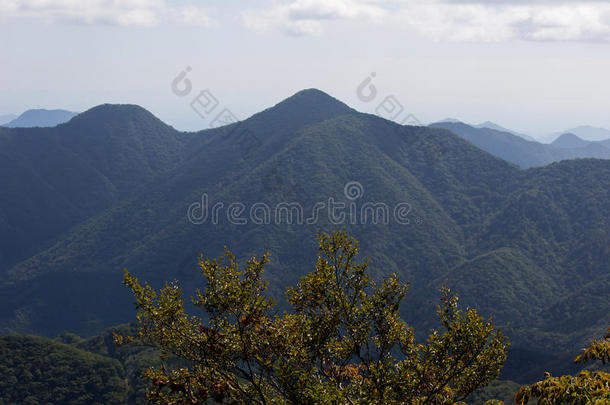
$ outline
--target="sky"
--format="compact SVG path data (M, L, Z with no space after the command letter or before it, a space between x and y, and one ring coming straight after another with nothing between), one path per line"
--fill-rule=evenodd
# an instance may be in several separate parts
M364 0L205 0L193 1L145 0L0 0L0 114L20 113L29 108L60 108L80 112L102 103L129 103L143 106L165 122L181 130L199 130L211 125L212 116L200 116L190 105L204 90L240 120L271 106L304 88L319 88L360 111L376 113L390 97L403 116L425 123L452 117L472 124L490 120L511 129L538 136L582 125L610 128L610 79L610 2L606 1ZM187 79L190 91L180 96Z

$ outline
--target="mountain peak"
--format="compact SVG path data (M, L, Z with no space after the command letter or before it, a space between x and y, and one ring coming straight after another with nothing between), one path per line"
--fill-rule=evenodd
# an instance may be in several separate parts
M78 113L59 109L50 110L44 109L31 109L26 111L16 118L3 125L7 127L52 127L68 121Z
M119 121L119 122L135 120L140 121L154 121L164 126L168 126L150 112L144 108L140 106L132 104L101 104L90 109L76 116L70 123L81 124L88 122L98 123L102 122L106 123Z
M308 88L299 91L292 96L306 96L317 97L321 97L334 98L325 92L316 88Z
M552 143L553 146L561 148L571 148L586 147L589 143L589 142L579 137L573 133L565 133L561 135Z
M342 115L356 112L352 108L324 92L316 89L306 89L298 92L275 105L253 116L247 120L251 126L262 125L268 125L269 120L276 123L275 129L278 134L287 134L297 129L307 125L316 123ZM273 136L268 132L268 137Z
M348 106L339 100L320 90L313 88L309 88L300 91L289 97L275 106L286 105L292 105L304 108L320 108L318 107L330 108L338 111L345 112L354 111Z
M547 139L553 139L566 133L570 133L575 135L586 141L601 141L606 140L610 138L610 130L608 129L586 125L575 127L570 129L548 135Z
M104 103L91 108L79 115L96 114L110 114L141 113L152 114L142 107L138 105L132 104L116 104Z

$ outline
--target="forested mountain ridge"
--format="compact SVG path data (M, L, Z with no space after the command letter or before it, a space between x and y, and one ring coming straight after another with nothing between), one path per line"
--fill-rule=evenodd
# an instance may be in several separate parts
M477 306L484 315L495 315L498 326L507 329L516 349L527 348L544 356L550 350L566 351L598 334L610 312L608 295L610 161L589 159L566 161L526 171L483 151L445 129L403 126L357 111L317 90L306 90L236 125L189 134L177 132L136 106L100 106L54 129L0 132L1 153L12 158L0 160L15 174L1 181L24 179L22 184L53 184L43 176L57 165L76 172L101 195L89 211L85 203L73 203L85 213L77 217L60 205L56 209L70 218L47 237L36 252L23 253L19 263L6 262L0 287L0 329L9 332L34 332L52 336L67 330L90 335L112 325L133 319L132 299L121 284L122 268L156 284L178 277L190 289L200 281L194 268L199 252L216 257L226 244L241 257L270 250L272 257L267 276L278 299L284 286L291 285L313 265L315 232L345 227L362 243L363 255L372 257L371 267L379 277L394 272L412 284L404 314L407 321L425 327L435 307L438 288L446 283L456 290L466 304ZM300 203L307 218L317 203L330 200L360 206L367 202L382 202L391 207L408 202L408 223L332 222L326 214L309 224L278 222L238 225L227 220L227 206L238 201L249 209L255 204ZM194 223L187 218L187 211L206 194L210 205L224 203L219 222ZM49 160L48 168L37 166L45 149L76 156L73 161ZM362 194L353 200L343 189L350 182L359 182ZM34 220L13 250L17 251L39 223ZM50 207L55 194L31 199ZM73 195L68 201L86 201L92 191L81 190L87 196ZM19 228L18 221L2 238L11 239ZM3 204L0 213L6 222L12 219ZM513 374L524 371L514 365ZM27 193L18 194L27 201Z
M0 128L0 183L3 191L0 213L0 240L4 240L0 248L0 272L47 246L63 232L83 220L110 207L176 164L186 152L188 140L193 136L179 133L163 123L141 107L101 105L79 115L69 122L52 128Z

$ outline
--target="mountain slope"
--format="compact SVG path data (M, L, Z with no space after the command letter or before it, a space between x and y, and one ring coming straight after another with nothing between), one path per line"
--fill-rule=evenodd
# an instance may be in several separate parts
M73 112L59 109L55 110L37 109L32 109L26 111L11 121L3 124L6 127L13 127L11 128L20 127L26 128L37 127L53 127L68 121L78 114Z
M200 200L202 193L208 192L211 200L222 201L226 205L238 201L250 206L259 201L273 206L284 201L303 203L305 213L311 213L314 202L327 201L330 196L347 203L343 190L344 185L355 178L360 180L368 197L391 204L406 201L413 205L413 211L419 211L431 232L419 226L379 225L363 228L371 239L385 240L399 234L395 243L418 259L404 263L409 269L400 269L393 260L384 259L388 268L416 278L418 266L446 268L458 258L462 236L459 229L412 175L374 145L386 132L398 140L405 129L375 117L350 113L319 122L317 116L303 128L292 127L303 118L297 114L312 114L297 102L300 96L277 106L292 112L289 127L282 121L279 129L269 125L259 127L260 122L270 122L279 114L275 108L246 121L245 128L261 142L258 149L244 156L235 133L227 135L220 130L210 134L210 141L163 180L147 188L145 192L79 227L51 249L12 269L6 282L18 283L11 289L16 292L24 282L44 289L50 278L63 279L67 288L75 283L67 281L72 277L99 278L90 294L79 294L75 300L96 299L106 284L114 291L122 291L121 286L103 281L110 279L119 282L120 273L112 269L127 267L158 281L190 269L198 252L205 248L207 254L217 255L224 245L232 245L241 255L272 248L277 261L298 263L298 267L279 276L282 285L293 281L306 270L314 256L313 234L318 229L328 229L328 219L323 219L327 225L316 223L311 226L287 227L280 224L236 226L224 221L218 224L190 225L185 215L189 205ZM52 301L34 311L41 319L30 323L41 328L56 310ZM91 319L92 304L83 306L82 319ZM16 306L29 302L26 295L18 293ZM304 239L312 242L308 249L295 249ZM384 148L389 149L395 142L388 139ZM318 106L325 99L311 101ZM55 322L53 328L62 328L61 323ZM377 133L371 140L369 133Z
M478 251L486 252L457 268L447 278L464 277L469 273L472 280L485 268L486 278L477 279L481 284L478 291L462 280L456 289L468 301L470 296L474 302L487 301L487 311L496 313L498 322L514 323L514 319L520 319L523 325L549 319L543 314L574 291L591 283L606 278L610 272L610 241L608 227L610 212L606 201L610 196L610 161L576 160L557 163L541 168L532 169L522 172L520 184L507 199L502 208L489 218L478 234L472 240ZM580 333L584 336L591 332L587 329L610 321L610 317L606 316L588 325L563 325L571 329L571 333ZM576 306L571 310L584 316L592 307ZM507 286L511 288L494 288L485 292L492 285ZM522 298L524 293L530 295L530 300ZM585 296L599 296L596 292ZM602 305L599 310L610 309ZM498 297L489 300L490 294ZM502 315L501 308L507 311Z

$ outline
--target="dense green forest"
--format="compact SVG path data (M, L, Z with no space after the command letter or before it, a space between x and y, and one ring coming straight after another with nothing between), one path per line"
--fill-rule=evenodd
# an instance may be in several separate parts
M0 376L0 404L7 404L95 404L99 405L125 403L127 396L127 386L125 380L125 371L119 361L77 348L71 345L35 336L1 336L0 341Z
M187 292L199 284L194 270L199 253L217 257L227 244L241 258L268 250L272 254L266 275L271 293L283 308L283 288L293 284L313 267L315 232L345 228L361 242L378 279L394 273L411 282L411 293L402 308L402 317L424 334L432 326L438 289L446 283L460 296L463 304L477 308L483 316L491 316L513 342L501 378L526 384L546 372L571 372L570 361L576 351L610 324L610 160L574 159L525 170L479 149L446 129L404 126L354 110L318 90L306 90L236 125L194 133L179 133L138 106L105 105L94 108L55 128L0 129L0 186L4 191L0 204L0 270L0 332L54 336L70 331L86 338L134 318L132 299L120 283L124 267L156 287L166 280L179 279ZM239 201L249 208L258 201L273 206L281 202L298 202L308 214L318 202L327 202L330 198L343 203L383 202L391 207L408 202L408 224L355 221L335 224L324 214L314 223L233 224L226 220L227 205ZM211 205L218 202L225 204L219 222L196 224L187 219L188 208L201 200L205 192ZM353 180L361 184L363 195L352 201L343 190Z

